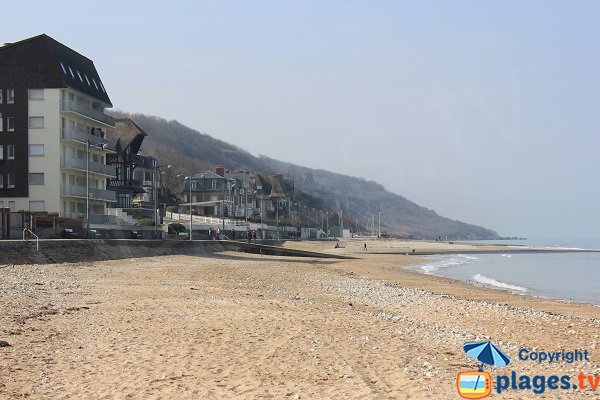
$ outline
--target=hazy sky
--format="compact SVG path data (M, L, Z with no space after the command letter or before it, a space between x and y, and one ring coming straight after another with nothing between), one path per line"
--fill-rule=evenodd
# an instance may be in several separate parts
M500 1L338 1L142 2L116 1L6 2L0 30L3 43L45 33L93 59L116 108L174 119L191 127L240 146L256 154L375 180L395 192L448 217L482 225L506 235L524 235L533 237L600 236L600 195L598 167L600 138L600 3L593 1Z

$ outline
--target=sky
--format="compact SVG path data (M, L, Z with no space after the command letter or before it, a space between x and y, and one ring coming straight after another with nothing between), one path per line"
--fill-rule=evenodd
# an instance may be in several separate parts
M11 2L0 0L9 11L0 24L1 42L12 42L44 32L93 60L116 109L174 119L193 128L239 146L252 153L377 181L388 189L447 217L492 228L501 234L541 238L600 237L600 191L598 165L600 146L600 2L590 1L216 1Z

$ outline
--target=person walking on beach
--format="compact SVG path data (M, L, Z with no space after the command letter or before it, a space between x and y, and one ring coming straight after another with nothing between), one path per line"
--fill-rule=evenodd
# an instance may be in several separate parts
M365 242L364 245L363 251L367 251L367 245Z

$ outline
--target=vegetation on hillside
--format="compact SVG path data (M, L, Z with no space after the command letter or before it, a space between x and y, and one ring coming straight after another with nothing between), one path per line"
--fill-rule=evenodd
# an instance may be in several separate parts
M178 122L141 114L128 114L121 112L114 112L115 116L131 118L150 135L145 139L142 149L144 153L155 156L161 164L172 164L171 169L162 168L161 181L167 192L167 196L172 201L177 193L181 193L185 176L198 173L221 164L230 169L245 168L268 175L281 172L294 178L297 191L297 201L311 208L336 211L342 210L344 215L344 225L355 227L357 222L363 231L368 219L377 218L378 212L382 214L381 224L382 230L397 236L420 238L435 238L439 236L455 239L493 239L499 237L495 231L439 216L435 211L422 207L399 195L388 191L381 184L363 179L297 165L272 159L265 156L257 157L240 148L189 128Z

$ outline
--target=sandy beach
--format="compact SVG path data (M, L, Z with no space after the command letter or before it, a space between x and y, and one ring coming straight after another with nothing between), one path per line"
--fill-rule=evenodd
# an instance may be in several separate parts
M350 260L274 257L227 252L208 257L170 256L71 264L0 266L0 339L11 346L0 347L0 399L404 399L459 399L455 386L456 373L476 368L477 363L461 350L465 341L491 340L514 358L511 366L485 369L492 374L569 375L574 383L578 373L600 374L597 344L600 336L600 307L524 296L417 273L403 267L423 261L417 256L398 254L376 254L384 247L403 253L405 248L433 248L449 244L425 242L368 242L369 252L362 252L362 242L346 240L344 249L332 249L333 243L296 243L287 245L308 250L336 252L356 257ZM520 348L551 351L587 348L590 361L552 364L516 360ZM524 390L492 394L492 398L523 399L565 399L598 398L598 390L549 390L539 395Z

